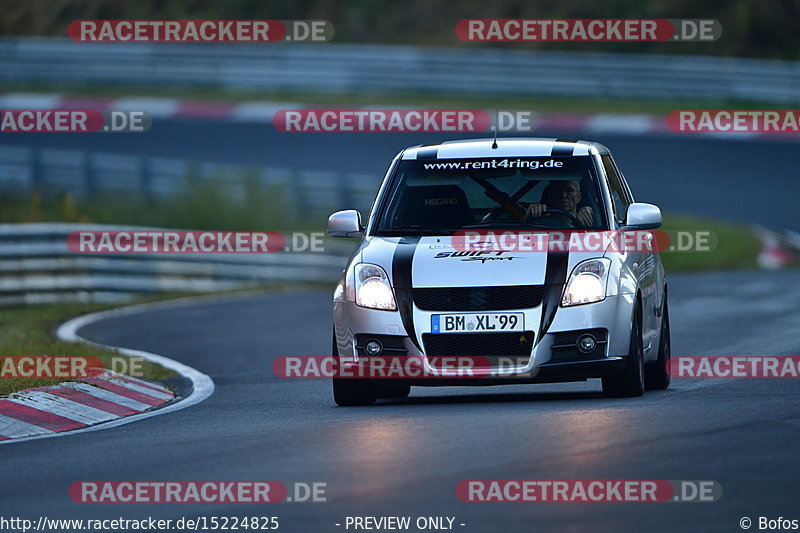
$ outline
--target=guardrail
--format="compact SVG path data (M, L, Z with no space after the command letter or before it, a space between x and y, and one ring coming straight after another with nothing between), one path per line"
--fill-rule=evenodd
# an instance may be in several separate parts
M164 292L206 292L257 286L277 282L306 282L321 281L335 283L355 242L325 241L326 253L214 254L141 254L133 255L105 254L79 255L69 251L65 240L70 232L81 230L137 230L158 228L80 224L37 223L33 224L0 224L0 306L77 301L120 301L137 294Z
M238 187L243 195L247 179L256 179L263 187L273 187L284 195L284 205L308 212L322 213L343 205L367 211L383 176L364 173L345 173L333 171L318 171L205 162L182 159L149 157L88 151L44 148L36 149L23 146L0 145L0 188L19 194L37 191L45 195L69 193L79 197L90 197L106 193L139 195L144 198L164 197L186 189L188 179L212 180L220 186L228 186L235 195Z
M618 98L638 97L653 98L730 99L792 104L800 102L800 63L791 61L646 54L621 54L503 50L465 45L455 48L430 48L406 46L290 43L251 44L77 43L64 38L9 38L0 40L0 81L19 83L45 83L65 87L76 86L145 84L149 87L167 86L230 89L242 92L259 90L270 91L333 94L407 93L432 91L468 95L537 95Z

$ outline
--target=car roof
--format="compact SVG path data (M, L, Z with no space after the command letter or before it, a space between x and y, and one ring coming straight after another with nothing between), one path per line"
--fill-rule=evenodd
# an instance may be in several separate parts
M407 148L400 153L403 160L414 159L443 159L491 157L495 156L504 157L575 156L584 156L592 154L606 155L610 154L609 149L597 142L554 138L499 137L496 141L496 148L492 147L496 139L491 138L467 139L445 141L440 143L414 146Z

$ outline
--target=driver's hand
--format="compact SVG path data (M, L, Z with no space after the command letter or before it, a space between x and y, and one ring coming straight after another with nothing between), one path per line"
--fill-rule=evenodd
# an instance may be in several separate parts
M546 204L535 203L531 203L528 207L525 213L524 221L527 221L533 218L541 217L544 212L547 208Z
M577 210L576 215L581 224L586 227L591 227L593 224L593 209L589 206L584 206Z

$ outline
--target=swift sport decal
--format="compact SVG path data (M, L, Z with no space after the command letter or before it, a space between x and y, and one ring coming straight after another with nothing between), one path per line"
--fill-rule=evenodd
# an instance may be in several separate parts
M441 252L437 253L434 259L453 258L459 258L463 261L479 261L484 264L488 261L499 261L506 260L510 261L516 258L519 259L519 256L515 256L503 255L505 251L494 252L496 251L455 251L451 252Z

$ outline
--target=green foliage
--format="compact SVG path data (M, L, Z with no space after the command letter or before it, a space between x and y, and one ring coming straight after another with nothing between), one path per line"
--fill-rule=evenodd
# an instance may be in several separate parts
M78 199L68 194L60 197L44 198L38 192L28 196L11 196L6 193L0 195L0 222L85 222L189 229L238 230L302 230L323 226L325 217L299 216L285 200L285 194L281 187L261 183L254 174L231 180L200 178L192 175L171 194L156 198L147 198L134 191L129 193L107 193L102 196Z
M498 46L510 48L553 50L582 50L631 53L691 54L796 59L800 50L800 4L794 0L778 0L762 2L751 0L608 0L600 3L595 0L539 0L535 2L516 0L406 0L402 2L390 0L248 0L6 0L0 20L0 35L65 35L68 22L77 19L328 19L335 25L335 42L480 47L478 43L461 43L455 35L454 26L462 18L681 18L717 19L723 26L723 37L716 42L594 43L506 43Z

